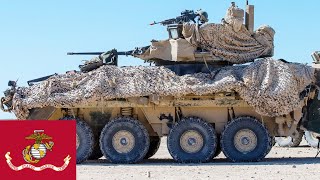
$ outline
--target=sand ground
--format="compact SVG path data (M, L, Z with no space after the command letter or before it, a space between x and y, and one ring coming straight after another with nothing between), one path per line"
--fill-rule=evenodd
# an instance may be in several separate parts
M296 179L311 179L315 180L320 178L320 158L314 158L317 153L317 149L306 146L306 141L302 142L300 146L296 148L284 148L275 146L262 162L248 163L232 163L228 161L222 153L219 156L208 163L198 164L179 164L173 161L167 150L166 143L166 138L162 138L160 149L151 159L143 161L142 163L129 165L116 165L109 163L104 158L94 161L88 161L80 165L77 165L77 179L82 180L131 179L187 179L256 179L266 179L270 180L275 179L287 179L291 180Z

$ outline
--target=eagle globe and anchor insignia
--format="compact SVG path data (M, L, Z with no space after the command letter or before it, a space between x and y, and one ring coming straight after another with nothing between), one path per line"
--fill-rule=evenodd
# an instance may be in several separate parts
M43 158L46 156L47 150L53 151L52 150L54 143L53 141L45 142L43 141L46 140L50 140L53 138L45 134L43 130L35 130L33 134L25 138L28 139L34 139L35 141L35 142L32 146L30 145L25 148L22 152L24 159L27 163L37 163Z
M56 171L62 171L67 167L70 162L71 157L69 155L64 159L64 163L61 167L57 167L51 164L46 164L40 167L37 167L33 165L32 164L36 164L40 162L42 160L41 159L45 158L48 152L53 150L54 142L52 141L52 137L51 137L44 133L44 130L34 130L34 133L26 137L25 139L30 140L35 140L35 142L33 145L29 145L24 148L22 152L23 158L26 162L30 164L24 164L17 167L11 163L12 158L10 156L10 152L7 152L5 156L7 160L6 161L10 168L16 171L18 171L27 168L31 169L35 171L41 171L45 169L52 169Z

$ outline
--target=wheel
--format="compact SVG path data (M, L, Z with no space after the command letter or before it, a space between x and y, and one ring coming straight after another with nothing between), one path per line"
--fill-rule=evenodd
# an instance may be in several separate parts
M76 137L77 141L76 145L77 153L77 161L76 159L77 164L79 164L88 159L91 154L92 154L94 142L93 135L91 130L87 123L83 121L79 120L77 120L77 132Z
M106 159L113 163L126 163L124 164L132 163L136 163L142 160L145 156L149 149L149 137L148 133L146 129L139 121L134 119L130 117L119 117L112 120L106 124L101 133L100 138L100 147L102 152Z
M154 155L155 155L159 148L161 143L161 138L158 136L151 136L150 138L149 136L150 142L150 144L149 149L147 153L144 158L145 159L147 159L153 156Z
M317 138L318 136L319 138L320 134L315 133L310 131L305 131L304 136L305 134L305 138L308 143L311 147L317 148L319 143L319 139Z
M200 118L196 117L187 117L178 122L174 126L170 131L167 140L168 148L169 152L173 158L175 160L182 163L191 163L206 162L212 159L217 147L217 138L216 133L214 129L211 125Z
M272 147L272 140L270 135L266 127L253 117L238 117L230 122L226 125L224 131L222 132L221 143L222 150L226 157L230 160L234 162L238 162L247 161L247 162L254 161L259 161L265 157L270 151Z
M79 118L76 117L76 118L68 116L65 117L60 120L76 120L76 163L79 164L88 159L89 157L92 153L94 144L94 140L92 131L88 124L84 121Z
M276 143L281 147L298 147L300 144L302 140L303 134L304 134L303 132L299 132L299 136L298 137L293 139L293 138L289 136L290 137L277 137L276 139Z

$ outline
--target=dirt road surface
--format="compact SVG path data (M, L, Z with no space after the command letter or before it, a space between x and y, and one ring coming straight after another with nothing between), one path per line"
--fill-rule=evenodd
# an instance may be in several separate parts
M132 179L173 179L171 180L202 179L258 179L278 180L282 179L286 180L303 179L310 179L315 180L320 178L320 157L316 158L317 149L306 146L306 142L302 142L299 148L283 148L275 146L272 150L262 162L246 163L232 163L228 161L222 153L219 156L208 163L198 164L179 164L173 161L167 150L166 143L166 138L162 138L162 142L159 151L150 159L138 164L124 165L117 165L109 163L103 158L95 161L88 161L80 165L77 165L77 179L81 180Z

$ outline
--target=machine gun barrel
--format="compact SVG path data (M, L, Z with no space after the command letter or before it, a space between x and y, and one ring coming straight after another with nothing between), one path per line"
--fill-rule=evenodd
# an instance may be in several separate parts
M67 55L100 55L106 52L68 52ZM132 54L133 51L124 51L122 52L117 52L117 55L127 55L125 56L129 55L133 55Z
M152 25L160 24L166 26L164 25L175 24L179 23L180 19L174 18L171 19L163 20L164 21L156 22L155 21L149 25L153 26Z

